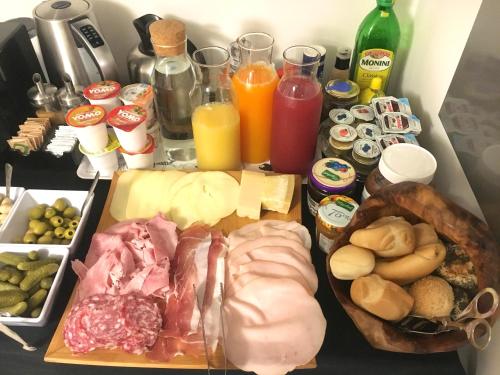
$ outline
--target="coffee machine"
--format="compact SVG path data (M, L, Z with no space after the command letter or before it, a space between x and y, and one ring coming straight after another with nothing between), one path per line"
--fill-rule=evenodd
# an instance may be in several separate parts
M102 35L93 12L91 3L85 0L62 1L58 0L49 0L41 3L33 10L33 14L43 57L51 83L59 87L64 86L63 77L65 73L69 75L75 85L86 86L93 82L104 80L118 80L117 66L108 44Z

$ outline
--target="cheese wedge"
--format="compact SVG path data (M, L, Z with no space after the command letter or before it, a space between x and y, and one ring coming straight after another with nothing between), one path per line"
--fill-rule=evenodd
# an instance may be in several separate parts
M266 177L263 173L245 170L243 170L241 175L240 188L237 209L237 216L242 217L246 217L257 220L260 219L261 203L261 198L264 191L265 177Z
M261 199L263 209L274 211L285 214L289 212L293 196L295 181L295 176L291 174L285 174L279 175L266 176L264 182L264 190Z

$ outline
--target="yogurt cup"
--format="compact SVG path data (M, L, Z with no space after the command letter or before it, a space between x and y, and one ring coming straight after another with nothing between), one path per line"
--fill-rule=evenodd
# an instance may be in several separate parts
M91 153L102 152L108 143L108 134L106 130L106 124L105 120L106 116L106 112L103 107L95 105L84 105L71 109L66 115L66 123L75 129L76 136L84 149Z
M138 105L142 107L146 110L147 116L146 125L148 129L152 127L156 120L154 109L153 100L154 96L152 86L148 84L142 83L136 83L134 84L128 85L122 88L119 97L124 105Z
M107 122L114 130L123 149L128 152L137 153L142 151L148 144L146 124L146 111L141 106L135 105L118 106L110 112L107 117Z
M154 164L154 159L155 143L153 137L150 135L148 135L148 144L146 148L137 153L129 152L121 148L119 150L122 154L124 158L127 165L128 169L148 169L153 168Z
M109 80L104 81L96 82L86 87L83 91L85 98L89 100L91 104L99 105L105 108L106 112L110 112L114 108L121 105L119 97L121 86L118 82L113 81Z
M120 146L119 142L111 132L109 135L108 143L102 151L93 153L86 149L80 144L79 148L82 153L87 156L91 164L94 169L99 171L101 175L107 176L112 175L114 171L118 170L118 159L116 151Z

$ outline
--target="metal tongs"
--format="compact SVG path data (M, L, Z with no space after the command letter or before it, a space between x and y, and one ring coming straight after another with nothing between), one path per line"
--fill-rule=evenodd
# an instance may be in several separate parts
M3 333L10 338L22 345L22 348L27 351L33 351L37 350L37 348L30 345L20 336L15 332L2 323L0 323L0 332ZM10 316L10 314L2 313L0 316Z
M209 354L206 336L205 329L204 314L201 308L202 305L199 300L196 291L196 286L197 285L193 284L193 288L194 294L196 301L197 307L200 312L200 322L201 324L204 348L207 364L207 372L209 375L211 370L210 363ZM224 374L228 373L227 372L227 368L226 345L226 339L225 331L223 313L224 289L223 283L220 283L220 319L221 333L223 346L224 364Z
M428 318L415 315L410 315L399 323L403 331L419 334L435 335L443 332L456 331L463 331L466 333L469 343L475 348L479 350L484 350L488 345L491 340L491 327L489 323L486 319L494 315L498 307L499 299L497 292L492 288L489 287L482 290L474 297L466 308L454 319L448 317ZM486 299L481 307L486 306L486 311L482 312L479 306L481 299Z

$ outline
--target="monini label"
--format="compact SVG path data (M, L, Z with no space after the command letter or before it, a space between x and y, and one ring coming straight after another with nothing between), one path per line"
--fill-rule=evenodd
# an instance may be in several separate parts
M394 54L392 51L384 49L369 49L363 51L359 54L355 72L354 79L362 89L369 87L372 78L379 76L382 80L382 88L385 92L387 81L391 71L394 60Z

